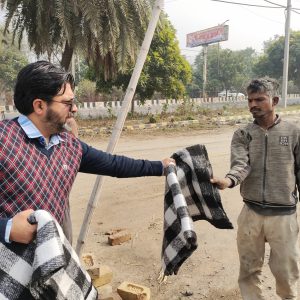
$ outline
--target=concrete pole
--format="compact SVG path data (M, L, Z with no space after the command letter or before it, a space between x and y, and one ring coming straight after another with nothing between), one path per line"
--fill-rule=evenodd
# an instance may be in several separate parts
M139 78L145 61L149 50L150 46L155 30L161 11L164 5L164 0L156 0L152 11L152 15L146 32L145 37L140 50L135 67L132 74L126 93L123 100L121 110L119 114L110 140L107 148L106 152L113 153L122 131L127 114L129 110L132 99L134 95ZM76 253L80 256L88 231L90 223L100 195L101 189L103 184L104 176L97 176L89 201L88 205L81 228L76 247Z
M289 55L289 47L290 29L290 25L291 5L291 0L287 0L286 16L285 27L285 36L284 55L283 71L282 88L282 98L284 101L284 108L286 108L287 104L287 93L288 75Z
M81 68L80 63L80 58L78 54L76 55L77 61L77 66L78 74L77 72L78 78L78 82L79 82L81 78L80 77Z
M73 76L75 80L76 73L75 58L75 53L73 53L71 61L71 73Z
M206 94L207 76L207 51L208 45L204 45L203 48L203 97L204 101L205 101L207 97Z

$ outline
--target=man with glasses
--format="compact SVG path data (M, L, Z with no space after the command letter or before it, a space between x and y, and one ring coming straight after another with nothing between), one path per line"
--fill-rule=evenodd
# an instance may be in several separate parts
M264 299L261 288L261 275L265 252L265 243L268 242L270 246L269 266L276 280L276 293L283 299L297 299L297 283L299 276L299 256L298 233L299 229L297 219L296 205L297 201L297 189L300 183L300 129L297 124L283 120L274 112L279 100L279 83L271 78L262 78L251 81L247 89L249 109L253 116L254 122L236 131L233 136L231 146L231 168L224 179L214 178L210 181L220 189L230 188L240 184L240 191L245 203L238 219L237 243L240 261L239 285L243 299L248 300L259 300Z
M76 176L78 172L119 177L160 176L164 174L164 169L174 159L168 158L159 161L137 160L122 156L112 155L92 148L65 130L65 125L74 121L73 116L77 109L74 99L74 79L72 75L46 61L39 61L28 65L19 72L14 92L14 100L16 108L21 114L17 119L0 121L0 200L0 240L6 242L29 243L34 237L36 230L36 225L29 224L27 219L33 210L43 209L51 213L62 227L67 238L71 240L71 227L69 205L69 195Z

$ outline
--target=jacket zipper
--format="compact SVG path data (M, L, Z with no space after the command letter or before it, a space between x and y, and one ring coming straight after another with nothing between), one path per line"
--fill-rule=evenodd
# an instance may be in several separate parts
M266 202L265 196L266 180L266 171L267 173L266 169L267 157L268 141L268 133L266 130L265 135L265 147L264 151L265 149L264 158L264 163L263 180L263 204L267 203Z

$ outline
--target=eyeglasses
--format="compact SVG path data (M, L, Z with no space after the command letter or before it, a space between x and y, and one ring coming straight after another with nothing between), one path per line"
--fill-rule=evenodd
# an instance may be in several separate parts
M71 112L74 107L75 106L77 105L75 101L70 102L68 101L63 101L51 100L51 102L55 102L63 104L67 106L69 106L69 111Z

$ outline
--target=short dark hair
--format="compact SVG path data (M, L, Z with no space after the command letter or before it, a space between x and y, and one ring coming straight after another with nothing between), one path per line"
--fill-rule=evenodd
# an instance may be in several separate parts
M247 93L267 93L271 98L275 97L279 97L279 84L277 80L272 78L266 77L262 77L264 78L255 79L251 81L247 88Z
M16 83L14 91L14 103L17 109L21 114L28 115L33 112L33 104L34 99L41 99L45 101L50 102L54 96L58 95L59 91L69 83L71 86L72 90L74 90L75 86L73 75L69 73L47 61L36 61L38 62L31 63L24 67L18 74Z

